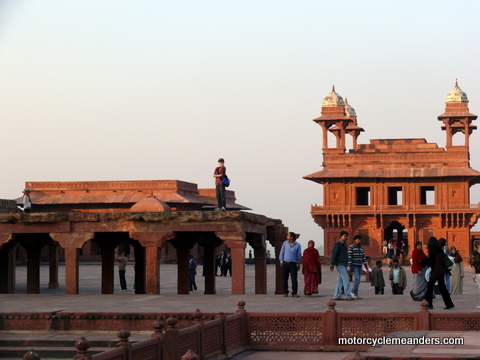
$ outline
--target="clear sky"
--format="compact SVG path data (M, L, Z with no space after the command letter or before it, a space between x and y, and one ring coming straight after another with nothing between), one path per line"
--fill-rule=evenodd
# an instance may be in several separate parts
M301 234L302 247L312 238L320 246L322 233L309 214L311 204L322 204L322 187L301 177L319 170L322 161L321 128L311 120L320 116L321 102L333 86L356 109L359 125L366 130L359 138L359 144L377 138L424 138L445 147L445 136L436 117L444 112L446 95L453 88L456 78L470 100L470 112L480 115L480 0L330 1L134 1L0 0L0 152L2 156L0 198L19 198L26 181L123 180L177 179L196 183L202 188L214 187L213 171L218 157L223 157L238 202L261 214L280 219L293 231ZM471 138L471 166L480 170L480 133L478 129ZM474 187L470 203L480 202L480 191Z

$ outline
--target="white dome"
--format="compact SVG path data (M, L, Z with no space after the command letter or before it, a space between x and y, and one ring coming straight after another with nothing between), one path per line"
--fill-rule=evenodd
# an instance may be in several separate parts
M322 107L331 106L344 106L345 104L342 97L335 92L335 87L333 86L331 91L324 99L322 103Z
M351 117L357 117L356 113L353 107L348 104L348 101L346 97L345 102L345 112L346 116Z
M454 87L447 95L447 97L445 101L446 103L455 102L461 102L468 103L469 101L465 92L462 91L458 86L457 80Z

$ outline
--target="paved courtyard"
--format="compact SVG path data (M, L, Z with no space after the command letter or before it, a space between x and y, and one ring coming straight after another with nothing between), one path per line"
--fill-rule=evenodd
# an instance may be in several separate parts
M120 293L118 274L115 270L115 294L101 296L101 266L97 263L80 264L80 295L65 295L64 265L60 265L59 274L60 287L56 289L48 289L48 265L41 265L41 294L26 294L26 266L18 266L16 272L17 285L15 294L0 294L1 312L50 312L57 311L80 312L160 312L164 313L191 312L198 308L204 313L233 312L236 308L237 301L241 298L246 301L246 311L253 312L326 312L328 302L332 297L337 275L336 271L330 272L328 267L323 266L323 282L319 288L319 294L312 297L303 296L303 275L299 274L299 298L285 297L274 294L274 285L275 265L267 265L268 295L254 295L254 266L246 266L246 295L231 295L231 277L216 277L217 295L203 295L204 288L201 265L197 270L197 278L198 292L185 295L176 295L177 265L162 264L160 268L161 280L159 295L136 295L132 290L134 273L131 263L127 268L127 283L130 291ZM385 295L374 295L374 291L370 284L362 281L359 292L362 298L351 301L337 301L336 309L340 312L369 312L374 313L411 312L420 310L419 303L412 301L409 295L412 275L409 267L405 267L409 283L404 295L392 295L388 280L388 268L384 267L384 274L387 284ZM422 356L427 359L440 354L447 356L468 356L479 351L475 333L458 334L466 339L465 346L449 349L443 347L419 346L412 348L398 347L385 349L390 355L392 350L406 356ZM479 288L472 280L471 268L467 267L464 282L464 294L452 296L455 306L454 310L443 310L444 305L440 297L434 300L434 312L449 312L465 313L480 312L476 307L480 303ZM341 360L353 355L351 352L304 352L263 352L247 351L234 358L240 360L320 359Z
M274 294L274 283L275 265L267 265L268 290L266 295L254 295L254 265L246 265L246 295L231 295L231 277L216 277L217 295L203 295L204 288L201 265L197 270L196 280L199 292L186 295L176 295L177 265L165 264L160 265L161 281L159 295L136 295L132 289L134 272L131 263L127 268L126 274L129 291L120 293L118 274L115 270L115 294L107 295L100 295L101 279L101 268L99 264L80 264L80 295L65 295L64 266L60 265L59 274L60 287L56 289L48 289L48 265L41 265L41 295L26 294L26 266L18 266L16 273L17 285L16 294L0 294L1 312L62 311L121 312L192 312L197 308L204 312L233 312L240 297L246 302L246 310L252 312L326 312L328 301L332 298L337 275L336 271L330 272L327 266L323 266L323 281L319 288L319 294L312 297L303 296L303 275L299 273L299 298L285 297ZM412 284L410 267L405 267L409 283L404 295L392 295L388 280L388 268L384 266L384 276L387 283L385 295L375 295L370 283L361 282L359 294L363 298L352 301L337 301L336 311L347 312L366 312L379 313L420 311L419 303L412 301L408 293ZM471 268L465 267L464 294L452 296L455 307L454 312L480 312L476 307L480 303L479 288L472 278ZM443 302L439 296L434 301L434 312L445 312Z

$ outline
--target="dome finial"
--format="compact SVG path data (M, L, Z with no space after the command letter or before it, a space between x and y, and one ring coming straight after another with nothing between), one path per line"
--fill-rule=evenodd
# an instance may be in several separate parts
M456 78L455 85L455 87L458 87L458 78Z
M332 92L335 93L335 87L336 86L332 85Z

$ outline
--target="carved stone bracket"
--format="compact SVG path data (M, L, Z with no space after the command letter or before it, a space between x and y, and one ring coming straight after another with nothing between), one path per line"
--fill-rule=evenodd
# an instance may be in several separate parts
M176 236L175 232L130 232L129 234L130 238L137 240L143 247L156 247L161 248L164 246L165 242L174 239Z
M87 232L85 233L49 233L50 237L55 241L59 243L62 248L76 248L80 249L87 242L95 238L95 233L91 232Z
M7 233L8 234L0 234L0 249L7 243L11 241L13 239L14 235L10 233L11 234Z

